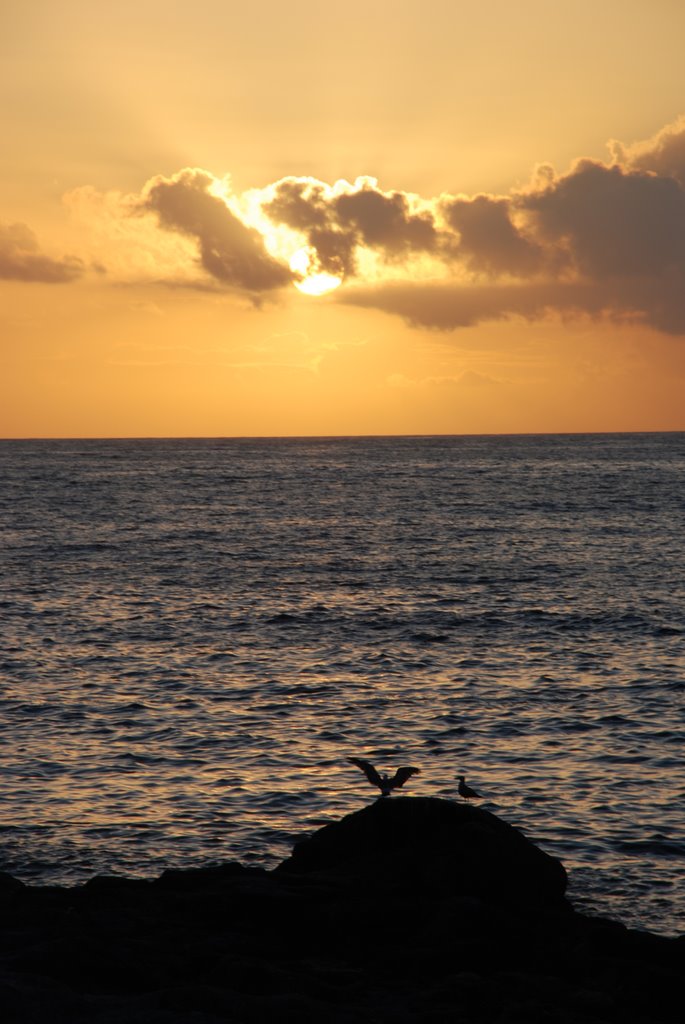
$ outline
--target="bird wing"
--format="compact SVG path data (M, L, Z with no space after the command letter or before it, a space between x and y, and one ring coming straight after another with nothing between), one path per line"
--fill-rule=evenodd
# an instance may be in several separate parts
M389 783L389 788L399 788L413 775L419 773L419 769L415 767L410 767L408 766L399 768Z
M380 788L383 788L383 784L379 774L375 768L367 761L356 758L349 758L348 760L363 771L370 783Z

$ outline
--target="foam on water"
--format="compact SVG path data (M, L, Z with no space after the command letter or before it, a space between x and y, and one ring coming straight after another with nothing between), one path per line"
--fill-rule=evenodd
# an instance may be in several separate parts
M492 810L518 826L569 866L577 905L664 933L684 931L685 781L681 762L685 727L685 526L683 434L562 437L197 441L5 442L0 445L0 679L0 723L2 727L0 866L27 880L74 883L102 871L151 876L164 868L228 859L271 864L287 854L294 838L374 797L346 757L365 756L390 769L407 762L421 767L410 793L454 795L457 773L465 772Z

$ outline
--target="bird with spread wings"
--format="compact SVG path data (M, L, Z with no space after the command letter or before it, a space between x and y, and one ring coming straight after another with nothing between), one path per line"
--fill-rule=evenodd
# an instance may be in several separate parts
M419 773L419 769L415 767L400 767L392 777L378 772L372 764L364 760L356 758L348 758L350 762L362 770L370 783L380 789L382 797L389 797L392 791L403 786L411 776Z

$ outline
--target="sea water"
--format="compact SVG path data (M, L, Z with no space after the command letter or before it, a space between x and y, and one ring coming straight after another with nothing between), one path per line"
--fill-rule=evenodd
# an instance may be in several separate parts
M408 764L420 768L406 792L455 798L458 773L482 795L482 806L507 820L564 862L571 874L571 897L576 907L666 934L684 932L685 904L685 434L206 440L8 441L0 443L0 867L33 884L76 884L99 872L152 877L165 868L233 859L272 867L300 836L376 798L349 756L365 757L387 771Z

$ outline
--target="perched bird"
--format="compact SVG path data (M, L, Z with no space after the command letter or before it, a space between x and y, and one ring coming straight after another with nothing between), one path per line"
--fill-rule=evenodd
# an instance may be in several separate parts
M419 769L415 767L400 767L392 778L385 774L381 775L377 771L368 761L356 758L349 758L348 760L362 770L371 784L379 788L383 797L389 797L393 789L401 788L407 780L413 775L419 773Z
M458 775L459 782L458 789L458 794L467 800L474 798L481 799L480 795L474 790L466 784L464 775Z

